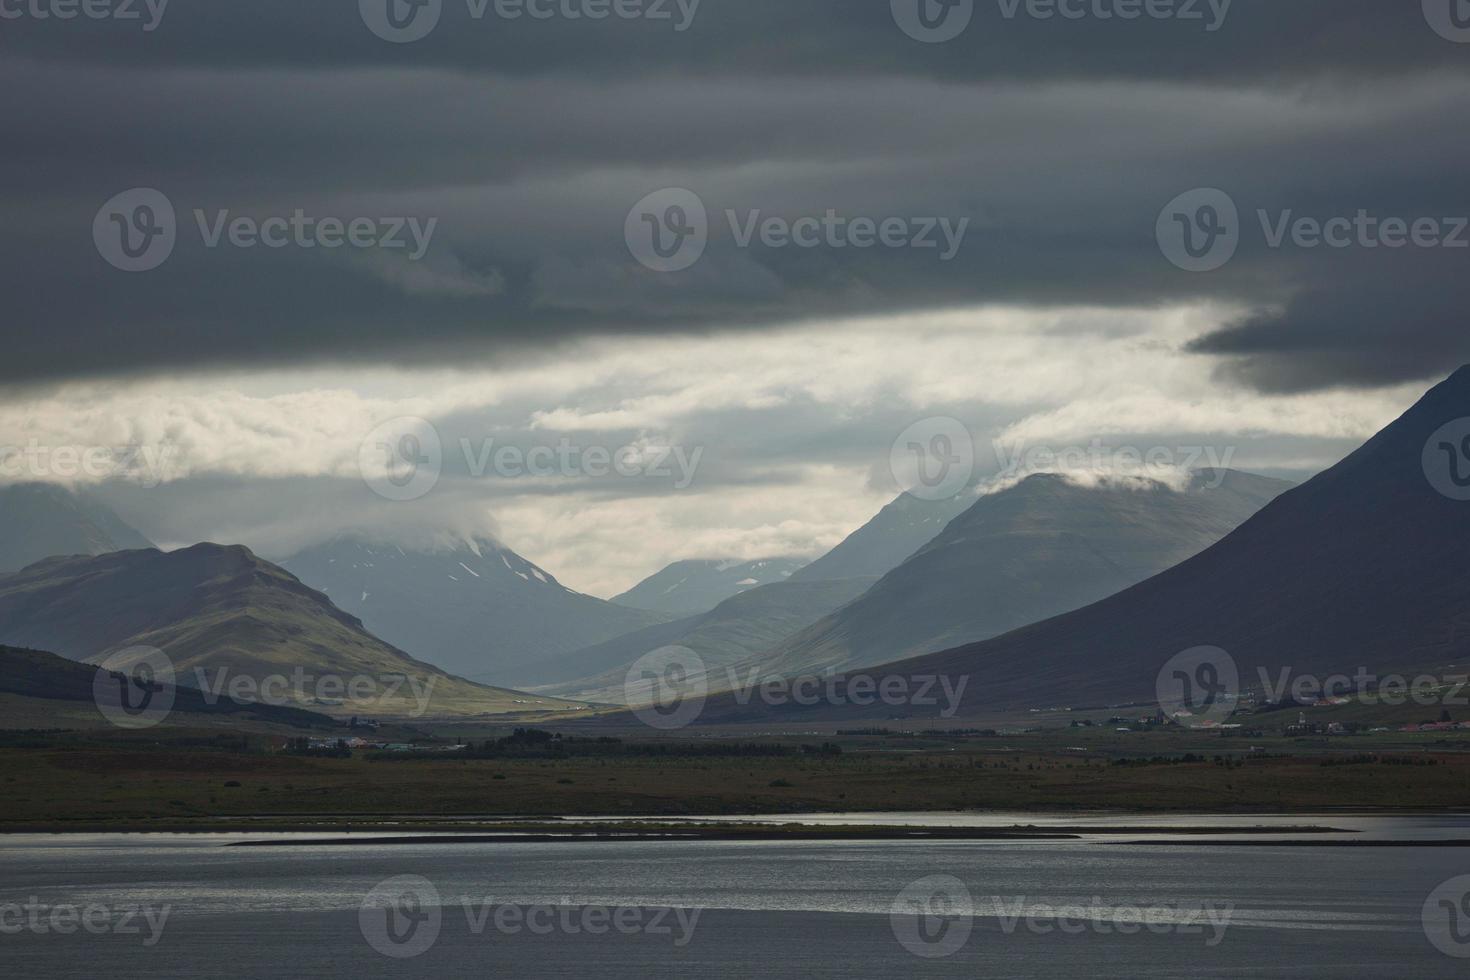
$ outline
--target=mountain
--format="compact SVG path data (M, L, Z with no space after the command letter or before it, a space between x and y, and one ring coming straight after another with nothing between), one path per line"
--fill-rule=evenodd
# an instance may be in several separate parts
M1231 471L1194 472L1187 485L1177 490L1157 481L1130 478L1081 482L1053 474L1031 476L1010 487L981 497L906 561L888 573L862 597L792 637L761 659L761 668L789 676L874 666L995 636L1091 603L1127 588L1195 554L1222 538L1287 488L1287 482Z
M1429 391L1416 405L1336 466L1282 495L1212 548L1140 584L1095 604L990 640L888 665L872 673L910 679L939 675L968 681L958 717L1038 706L1086 706L1154 703L1160 671L1178 653L1204 645L1223 648L1237 665L1242 686L1261 689L1263 675L1276 684L1284 668L1294 677L1368 674L1413 677L1464 664L1470 644L1470 564L1464 560L1464 542L1470 539L1470 485L1461 471L1470 455L1470 366ZM850 719L895 714L893 707L739 705L731 696L720 696L706 711L701 721L766 720L775 713ZM933 716L937 707L904 707L904 715Z
M731 597L758 587L784 581L807 563L802 559L778 558L745 562L730 560L690 560L673 563L611 600L619 605L683 617L707 612Z
M721 668L760 653L862 594L875 580L857 579L834 582L781 582L755 588L732 597L706 613L670 623L657 625L548 661L542 670L547 682L532 689L580 700L619 703L623 697L623 685L629 665L645 654L666 646L682 646L694 651L714 675L710 684L718 689L725 676Z
M904 493L887 505L872 519L823 556L793 573L792 580L809 582L881 577L896 567L927 543L974 501L973 495L967 492L950 499L929 501Z
M726 599L709 612L627 634L547 662L533 689L565 694L574 691L584 692L587 699L617 701L621 696L622 671L641 655L664 646L684 646L696 651L712 673L711 685L726 679L725 667L755 658L854 599L939 533L974 498L966 494L948 500L928 501L904 493L823 556L808 565L773 566L783 578ZM681 582L680 568L711 563L676 563L613 601L624 602L632 595L638 603L650 604L655 593ZM736 566L742 570L732 584L740 587L761 576L743 573L748 566ZM725 576L727 588L737 569Z
M575 707L511 691L477 685L416 660L369 633L360 622L280 568L258 558L244 547L203 544L171 553L150 550L119 552L96 557L49 558L0 580L0 644L50 650L72 660L99 663L111 655L141 647L162 649L171 660L180 684L208 689L241 676L257 685L269 677L295 678L298 668L309 680L275 687L275 697L330 714L379 716L468 715ZM367 678L356 695L315 679L328 675L343 680Z
M553 576L489 538L450 542L437 548L411 549L375 542L363 536L344 536L301 552L282 565L306 583L328 594L339 608L360 617L369 631L452 673L489 683L520 685L536 675L536 666L546 659L671 619L668 615L627 608L565 588Z
M28 718L23 727L99 727L108 723L97 706L94 684L99 669L44 652L0 646L0 725L15 725L17 719ZM177 726L208 727L219 725L259 724L314 729L336 729L341 724L324 714L291 707L238 703L226 697L210 703L199 690L176 686L168 719Z
M12 573L46 557L69 555L98 555L116 551L151 548L153 544L92 496L52 484L26 483L0 488L0 575Z

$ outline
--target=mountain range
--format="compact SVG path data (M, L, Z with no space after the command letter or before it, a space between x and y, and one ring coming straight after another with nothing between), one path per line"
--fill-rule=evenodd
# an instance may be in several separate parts
M735 674L794 676L871 666L996 635L1107 596L1195 554L1230 531L1291 484L1242 472L1196 471L1181 487L1143 479L1086 480L1040 474L978 498L912 555L882 577L806 582L800 575L726 601L710 613L636 632L548 662L534 690L594 701L621 701L626 668L642 655L669 645L693 650L710 673L706 683L718 690ZM930 527L939 511L907 495L888 507L866 529ZM875 568L879 551L869 550L865 558ZM823 564L840 570L845 559ZM847 549L849 559L862 551Z
M304 550L281 564L304 582L328 595L338 607L360 618L370 632L450 672L481 682L518 686L540 676L537 667L547 659L672 619L671 615L629 608L567 589L554 576L489 538L446 541L438 546L410 549L352 534Z
M1039 474L1002 489L933 503L902 495L825 557L794 571L768 562L766 585L747 569L711 563L665 570L628 593L677 595L677 603L733 587L738 590L707 611L681 618L579 595L504 547L483 538L418 551L347 537L304 551L290 562L301 579L237 546L201 545L166 554L148 547L93 554L142 537L89 498L56 488L14 486L0 494L3 561L11 565L38 549L65 550L0 578L0 645L46 650L93 663L131 646L162 647L186 676L222 668L254 677L303 667L344 676L407 675L435 685L433 713L448 716L579 709L554 693L614 701L626 666L649 651L671 645L692 647L710 668L756 668L762 677L844 673L965 679L959 718L1038 708L1149 704L1162 667L1178 652L1206 645L1225 649L1247 685L1288 673L1427 673L1464 661L1470 641L1470 571L1458 554L1470 521L1470 371L1456 372L1349 457L1299 487L1234 471L1200 471L1183 483ZM717 693L701 719L708 723L891 717L890 705L744 703ZM319 697L298 705L333 714L406 714L402 696L393 706ZM539 694L483 686L445 669L451 665L516 686L538 685ZM918 717L939 709L909 705L903 713ZM894 561L898 548L921 538L908 555Z
M576 705L472 683L413 658L368 632L358 620L335 607L327 597L243 547L203 544L166 554L153 549L46 559L0 580L0 644L49 651L70 659L96 664L119 652L136 658L136 648L159 648L171 659L179 684L213 691L244 676L257 688L266 678L304 674L307 678L373 679L356 694L337 683L314 680L275 688L278 698L332 715L360 714L377 717L462 716L572 708Z
M939 532L952 517L963 511L973 497L967 494L940 501L929 501L904 493L824 555L807 565L797 560L770 561L731 567L725 573L715 569L725 588L742 587L750 591L731 595L711 610L626 635L547 661L530 689L594 700L619 701L623 697L622 682L625 669L640 656L665 646L681 646L695 651L711 671L767 653L788 638L859 596ZM614 601L621 601L634 591L647 603L655 589L666 588L685 578L682 568L699 563L675 563ZM760 579L751 565L758 564L770 581L752 586L746 579ZM706 581L697 569L690 581ZM733 579L740 568L746 573Z
M1464 663L1470 648L1470 570L1462 551L1470 532L1470 480L1463 476L1470 436L1470 366L1433 388L1412 408L1335 466L1280 496L1211 548L1131 588L1075 611L994 638L875 668L872 675L907 680L940 676L967 681L956 718L1038 707L1155 704L1160 673L1177 654L1204 646L1222 649L1238 671L1241 687L1263 688L1286 677L1352 675L1361 670L1372 676L1434 674ZM706 706L703 723L893 716L893 706L832 703L774 705L722 695ZM904 716L934 716L939 707L905 705Z
M1147 478L1080 478L1040 473L980 498L862 596L786 640L760 659L762 669L788 676L873 666L996 636L1112 595L1196 554L1229 533L1292 484L1236 471L1201 470L1188 475L1188 482L1178 487Z
M762 586L785 581L807 562L794 558L777 558L751 561L721 560L687 560L673 563L611 600L619 605L682 617L700 614L711 610L729 598Z
M705 614L647 628L546 662L540 674L546 681L532 686L532 690L581 700L618 703L624 699L623 687L628 666L647 653L671 645L693 650L711 672L768 650L792 634L862 594L874 582L873 578L822 582L782 582L756 588L732 597Z

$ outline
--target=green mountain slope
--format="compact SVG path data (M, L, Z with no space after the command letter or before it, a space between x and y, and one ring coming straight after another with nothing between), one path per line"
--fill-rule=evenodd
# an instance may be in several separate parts
M68 658L94 663L134 646L162 649L173 662L179 683L211 690L242 676L259 684L272 677L286 677L293 683L273 686L271 695L328 713L379 716L457 716L572 707L517 692L475 684L418 661L367 632L360 622L280 568L258 558L244 547L203 544L176 552L132 551L99 556L46 559L0 581L0 644L52 650ZM356 693L346 686L359 678Z

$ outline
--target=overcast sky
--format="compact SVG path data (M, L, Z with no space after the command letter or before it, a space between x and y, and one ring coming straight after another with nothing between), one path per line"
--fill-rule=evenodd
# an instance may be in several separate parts
M341 529L368 528L389 537L491 532L574 587L607 596L677 558L815 555L868 518L907 481L893 454L964 432L979 480L1004 471L1019 447L1171 448L1183 464L1202 447L1234 466L1302 478L1335 461L1469 356L1469 280L1470 28L1458 28L1450 0L1063 1L1061 6L982 0L947 8L921 0L525 0L439 0L416 12L401 0L139 0L139 19L52 16L51 0L4 0L0 165L1 447L143 449L140 455L77 475L59 458L0 476L90 483L160 544L238 540L276 558ZM424 452L427 437L442 449L432 488L384 482L373 453ZM1329 225L1325 243L1301 217Z

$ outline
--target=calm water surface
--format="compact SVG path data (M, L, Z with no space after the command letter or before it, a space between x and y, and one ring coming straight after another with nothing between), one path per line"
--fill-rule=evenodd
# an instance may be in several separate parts
M1470 871L1470 848L1123 846L1094 839L1077 842L642 842L312 846L309 835L37 836L0 837L0 927L7 903L103 907L119 916L133 906L169 912L153 946L142 935L0 933L4 975L19 977L565 977L1058 977L1464 977L1470 961L1445 955L1426 934L1421 913L1437 885ZM362 913L364 899L381 883L403 876L429 883L435 900L411 911L435 922L436 936L417 956L397 960L379 952ZM1470 837L1470 821L1462 817L1292 817L1286 823L1330 823L1387 838ZM536 932L512 915L497 928L496 910L546 905L569 915ZM590 909L627 909L649 928L611 929ZM999 823L1080 824L1079 815L1000 815ZM302 843L276 848L234 848L231 841L284 836ZM890 814L883 822L932 822L958 816ZM962 885L972 918L954 904L955 884ZM1087 817L1136 825L1139 817ZM1143 921L1127 935L1111 925ZM1187 818L1217 827L1228 818ZM839 823L846 814L808 818ZM914 895L937 897L916 907Z

